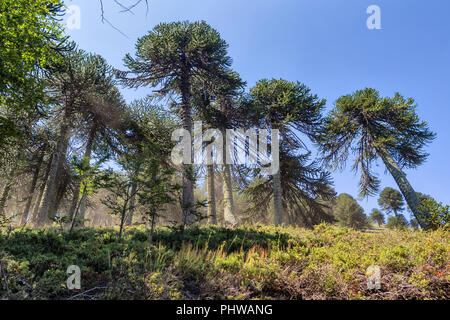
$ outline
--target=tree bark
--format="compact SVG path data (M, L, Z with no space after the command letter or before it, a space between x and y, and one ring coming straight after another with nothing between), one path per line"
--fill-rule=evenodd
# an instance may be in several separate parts
M182 182L183 186L182 193L183 220L186 225L190 225L196 222L196 218L194 214L193 215L194 197L192 170L192 164L183 164L183 173ZM184 129L188 131L191 136L192 134L192 125L190 101L191 97L191 87L189 73L190 71L185 60L183 63L181 74L181 81L180 88L182 100L181 111L181 117L183 121Z
M282 225L283 221L283 214L282 197L281 180L281 176L280 172L279 172L272 176L273 182L274 205L274 222L275 226L279 226Z
M38 197L37 198L35 202L33 213L31 219L32 223L36 224L38 218L40 206L44 193L51 168L52 161L53 157L53 155L51 155L48 162L45 174L43 178Z
M53 218L56 212L53 210L56 208L55 203L57 195L57 183L58 175L61 171L67 150L69 137L69 124L70 112L68 111L66 106L64 114L64 118L60 128L60 132L55 152L53 156L50 172L44 199L37 221L37 226L44 226L47 222L49 218Z
M71 225L69 233L73 233L72 232L75 226L78 215L79 209L79 205L85 196L86 194L86 186L84 186L83 195L79 202L77 200L76 209L73 216L71 220Z
M131 194L130 203L130 208L126 218L125 226L131 226L133 222L133 218L134 216L136 199L138 186L137 181L140 171L140 166L139 164L134 175L134 181L132 184Z
M389 153L383 148L378 148L377 150L384 163L396 182L405 199L413 214L423 229L427 229L427 224L424 219L424 215L419 209L420 204L420 200L412 186L410 184L406 177L406 175L401 169Z
M75 184L73 191L73 195L71 203L68 214L69 219L71 222L73 218L78 204L80 192L80 185L79 181L76 181Z
M29 192L28 198L23 213L22 212L21 226L25 226L27 224L29 215L30 215L30 210L34 196L34 195L38 180L41 167L43 162L44 154L42 151L39 156L38 161L35 168L32 181Z
M134 213L136 197L137 189L137 183L135 180L132 185L131 195L132 193L132 195L130 199L130 208L128 213L126 217L126 220L125 225L127 226L131 226L132 224Z
M235 214L234 207L233 190L230 165L224 164L222 168L223 184L224 218L224 222L225 226L235 226L237 223L237 218Z
M127 199L124 203L121 216L121 220L119 234L119 240L122 237L124 224L125 220L126 214L128 203L129 200Z
M151 230L149 240L150 243L154 242L153 241L154 231L155 227L156 213L154 212L152 213Z
M226 122L221 129L223 140L223 156L222 175L223 185L222 183L223 193L223 222L224 226L235 226L237 223L237 219L234 208L233 189L231 174L231 165L227 164L228 159L227 158L228 153L227 150L227 134L226 132L227 126ZM229 111L228 106L229 101L221 101L220 106L221 112L226 115ZM231 154L235 153L232 150Z
M208 216L210 224L216 225L217 223L216 203L215 196L215 174L214 165L208 165L207 168L207 182L208 204Z
M12 168L7 178L8 180L6 183L2 193L2 195L0 199L0 214L4 214L5 212L6 203L8 199L13 183L13 177L16 169Z
M70 177L68 176L68 172L67 172L62 165L61 170L58 174L59 178L57 182L57 186L56 197L50 212L52 212L52 216L50 217L55 217L62 203L67 190L67 188L70 182Z
M93 143L95 139L97 128L95 124L94 124L91 129L86 147L84 156L83 161L87 161L89 165L91 163L90 162L92 154L92 149ZM80 208L79 219L82 221L78 224L81 226L85 226L84 225L83 219L84 221L86 215L87 201L87 195L81 199ZM82 179L85 177L81 177Z

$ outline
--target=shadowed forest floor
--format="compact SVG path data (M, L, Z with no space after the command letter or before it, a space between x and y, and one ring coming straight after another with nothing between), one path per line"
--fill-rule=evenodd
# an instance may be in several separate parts
M213 226L188 228L184 234L167 228L158 228L152 245L148 241L148 229L141 227L127 229L123 238L119 240L116 229L79 229L70 234L54 228L41 230L17 229L9 233L5 229L0 235L0 299L448 299L450 295L450 238L448 232L442 231L427 232L408 230L400 231L378 230L374 234L322 224L313 230L259 226L230 229ZM68 290L66 283L69 276L66 271L69 265L78 265L81 270L81 290ZM366 269L373 264L381 268L381 289L368 290Z

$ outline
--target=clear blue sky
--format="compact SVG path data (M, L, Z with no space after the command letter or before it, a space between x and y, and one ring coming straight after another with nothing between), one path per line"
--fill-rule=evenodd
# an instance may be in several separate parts
M134 14L122 13L112 0L104 0L106 17L128 37L122 35L107 24L101 22L99 1L95 0L66 0L67 5L78 5L81 10L81 29L68 32L83 49L100 54L117 68L123 68L122 59L126 53L134 53L134 46L138 38L144 35L158 23L182 20L204 20L218 30L230 46L229 52L234 61L233 67L251 87L261 78L282 78L301 81L310 87L312 91L328 101L327 108L331 108L335 100L340 96L365 87L375 87L382 95L391 96L397 91L416 100L420 117L428 122L433 131L437 133L437 138L428 148L430 156L426 164L415 170L407 171L408 177L415 190L426 193L449 205L450 157L450 0L369 0L149 0L149 10L147 16L144 4L133 10ZM358 193L357 184L358 178L348 169L343 172L334 172L335 187L338 193L346 192L356 197ZM381 9L381 30L369 30L366 25L368 15L365 10L371 5L378 5ZM377 171L382 181L382 187L389 186L398 188L380 161ZM122 90L127 101L145 96L151 89ZM367 213L378 205L375 197L360 201ZM136 0L122 0L126 4L131 4Z

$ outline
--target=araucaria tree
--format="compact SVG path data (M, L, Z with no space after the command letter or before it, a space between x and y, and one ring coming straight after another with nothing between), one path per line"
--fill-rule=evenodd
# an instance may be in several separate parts
M374 208L370 214L370 219L378 224L379 228L385 221L385 219L383 213L379 210Z
M232 63L227 54L228 45L220 36L217 31L204 22L186 22L163 23L158 25L145 36L139 39L136 48L136 57L134 58L129 54L125 56L124 62L129 72L117 72L127 87L151 86L158 89L158 93L163 96L176 96L179 100L177 106L185 130L192 134L192 126L191 113L192 83L201 81L210 82L223 76ZM183 173L183 185L182 208L189 224L195 222L194 207L193 176L192 165L184 164Z
M367 217L365 216L363 208L358 204L354 198L349 195L344 193L340 195L336 198L336 203L333 207L333 213L339 225L352 228L359 229L364 229L367 225Z
M404 203L403 198L400 192L392 188L388 187L387 186L380 194L380 196L378 200L378 203L381 208L388 213L392 213L396 216L398 216L398 214L404 210Z
M306 164L309 153L299 155L298 151L306 146L300 137L299 133L314 140L321 129L322 121L321 112L325 104L325 100L319 99L317 95L313 95L308 87L299 82L290 82L282 79L260 80L253 88L252 87L244 105L249 125L272 130L279 130L280 144L279 154L280 158L280 170L272 175L268 181L272 182L271 194L263 199L269 199L272 195L274 204L274 225L280 225L285 221L284 214L289 204L294 204L294 210L302 211L298 205L303 201L307 201L310 208L313 206L320 207L314 198L320 196L331 197L331 194L324 196L331 180L328 173L323 171L314 162L310 165ZM259 198L262 194L267 195L266 188L261 185L257 189L253 188L253 193ZM316 195L311 196L311 191ZM273 151L272 156L276 156Z
M325 120L325 131L319 140L319 143L325 162L332 165L336 168L343 168L352 153L356 156L353 166L353 170L361 172L359 185L361 196L375 195L379 187L380 182L371 168L375 160L380 158L395 180L413 213L422 227L426 228L427 224L424 215L419 209L420 202L415 191L407 179L403 168L416 168L426 160L427 155L422 149L435 138L435 134L429 130L427 123L420 120L416 113L416 106L413 98L406 99L398 93L392 98L382 98L375 89L366 88L349 95L342 96L337 101L334 108Z
M241 111L243 111L239 106L239 102L238 98L242 93L245 86L245 82L240 77L238 73L228 69L227 75L221 74L215 78L207 82L203 81L194 83L193 92L194 109L199 119L205 122L208 128L219 129L222 134L223 150L227 149L226 133L227 129L237 129L241 127ZM227 153L224 153L222 169L223 217L223 223L228 226L235 226L238 222L238 218L234 206L232 167L227 161L226 157ZM215 187L214 170L214 164L207 164L207 171L206 175L208 194L208 216L212 224L216 224L217 222L214 191Z
M45 102L44 87L41 78L43 72L50 62L58 59L58 52L62 52L67 49L63 32L63 27L59 22L60 15L63 10L63 1L57 0L1 0L0 5L0 105L15 113L21 112L42 114L41 104ZM11 137L17 137L24 133L13 118L6 117L0 112L0 147L6 144Z
M63 58L62 63L54 63L51 67L51 72L46 79L48 95L55 101L55 113L60 115L59 120L57 117L58 136L55 149L53 156L43 203L36 223L40 226L44 225L48 220L55 217L59 201L57 196L58 186L62 183L60 178L66 161L66 156L77 114L86 114L89 108L92 112L95 107L98 109L102 106L98 101L98 95L102 95L106 101L106 92L113 89L111 69L101 57L92 54L88 54L81 50L76 50L66 54ZM97 132L95 130L89 140L91 145L87 147L86 158L90 159L92 143ZM117 99L120 104L120 94L116 93ZM108 105L113 104L108 101ZM73 198L77 199L77 195Z

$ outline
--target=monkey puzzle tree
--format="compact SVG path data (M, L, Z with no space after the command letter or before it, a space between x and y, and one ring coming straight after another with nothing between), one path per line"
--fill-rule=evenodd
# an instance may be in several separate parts
M404 210L404 201L402 196L400 192L392 188L388 187L387 186L380 194L380 196L378 200L378 203L381 208L388 213L392 213L396 216L401 212Z
M145 36L139 39L136 46L136 59L127 54L124 60L125 65L130 71L117 73L128 87L150 86L157 87L160 95L165 96L178 96L180 101L178 106L184 129L191 133L192 129L191 111L192 83L200 79L206 82L219 78L221 74L225 74L231 63L231 59L227 55L228 44L220 37L219 33L205 22L186 22L161 23ZM184 213L188 218L188 223L193 223L196 216L192 214L194 203L192 165L184 164L182 205ZM129 78L128 75L135 75Z
M349 195L344 193L340 195L336 198L336 203L333 208L333 213L339 224L343 226L358 229L364 229L367 225L367 218L362 207L358 204L354 198Z
M197 82L193 84L193 104L198 118L206 123L209 128L219 129L222 135L223 141L223 150L225 151L227 147L226 134L227 129L235 129L240 127L243 115L236 98L243 92L245 83L240 77L238 73L230 70L225 74L214 78L207 82ZM225 225L235 226L238 221L234 207L233 190L233 182L231 168L233 166L228 163L226 157L227 153L224 152L222 169L223 215ZM214 169L214 164L207 164L207 171L206 175L208 194L208 215L212 224L217 224L214 192L215 188Z
M94 65L97 75L97 81L91 85L89 89L81 96L79 106L76 110L76 120L79 129L75 138L83 143L85 161L90 162L95 147L99 145L111 145L116 142L114 138L121 130L124 125L125 103L119 91L116 86L116 81L114 77L113 70L100 55L91 55L89 63ZM71 206L69 210L69 217L73 217L80 193L82 191L77 180L75 184ZM87 196L84 196L79 209L79 219L84 220L86 210Z
M379 228L384 222L384 217L383 213L379 210L374 208L370 214L370 219L378 224Z
M174 195L178 188L173 182L173 168L169 162L171 150L174 144L170 139L175 123L166 111L160 107L151 104L152 100L148 98L133 102L128 112L130 121L127 136L122 138L124 152L118 156L116 161L121 167L121 173L113 172L104 186L112 194L102 201L110 210L112 214L119 215L121 219L119 237L122 235L127 216L133 213L136 208L141 207L152 226L151 239L157 217L162 206L173 201Z
M74 125L75 115L83 110L86 106L87 97L94 95L98 88L104 85L107 77L105 73L106 64L104 60L95 55L88 54L81 50L75 50L65 55L62 63L56 63L52 65L51 72L46 79L48 86L48 94L55 102L55 113L60 115L56 118L58 130L58 136L55 150L53 156L44 199L37 221L37 225L43 225L47 222L48 218L52 219L56 213L58 203L57 198L58 185L62 183L60 177L64 166L69 142Z
M392 98L382 98L375 89L366 88L349 95L342 96L336 102L334 108L325 120L325 130L318 141L325 162L336 168L343 168L351 154L355 154L356 158L352 168L356 172L360 170L361 174L359 183L361 195L366 196L375 194L379 187L379 180L371 169L375 159L381 158L387 169L391 174L399 187L409 206L422 227L426 227L426 221L419 209L420 201L402 169L407 168L416 168L426 160L427 155L422 149L435 138L435 134L429 130L427 123L420 120L416 113L416 106L413 99L406 99L398 93Z
M407 226L408 228L408 222L404 215L403 214L399 214L396 216L389 216L386 224L387 228L392 229L405 229Z
M298 225L311 228L315 225L325 222L330 223L334 221L332 215L328 212L330 208L329 202L335 197L335 192L330 186L332 182L330 174L322 169L318 163L309 161L310 154L298 155L281 147L280 152L280 171L283 208L285 214L284 221L292 225ZM265 213L270 206L270 202L273 197L274 192L273 183L273 176L267 178L260 175L256 172L256 178L249 182L245 183L244 194L249 198L251 205L248 211L251 217L257 214Z
M59 0L1 0L0 5L0 105L4 105L14 112L43 112L38 105L45 101L44 88L41 81L42 72L49 62L58 59L58 51L63 51L67 49L63 35L63 27L58 21L63 8L63 3ZM7 138L20 135L22 132L16 122L0 113L0 147L6 142Z
M252 88L245 104L250 122L258 127L273 130L279 130L280 136L280 156L283 152L286 158L293 156L292 150L296 150L306 146L297 134L301 133L312 139L316 139L316 136L320 131L322 120L321 112L325 104L325 100L321 100L315 95L311 94L310 89L303 84L291 82L282 79L278 80L274 79L269 80L265 79L260 81ZM272 175L274 207L274 221L275 225L281 225L283 222L282 182L281 172L279 171Z
M171 141L171 135L176 126L176 122L168 111L159 106L155 105L153 97L149 96L146 98L132 102L128 107L127 114L128 123L126 125L127 131L127 135L124 140L124 153L133 154L136 160L141 163L136 167L135 177L152 173L156 170L172 170L170 159L170 153L175 143ZM135 179L135 183L132 187L132 194L136 195L130 199L130 207L134 207L136 200L136 196L142 198L142 192L138 193L133 192L139 187L139 179ZM133 220L134 209L130 209L127 216L126 225L131 225ZM161 187L154 190L161 191ZM152 202L147 199L147 204ZM152 163L151 168L147 167Z

